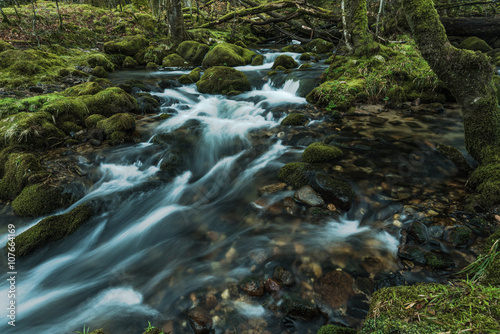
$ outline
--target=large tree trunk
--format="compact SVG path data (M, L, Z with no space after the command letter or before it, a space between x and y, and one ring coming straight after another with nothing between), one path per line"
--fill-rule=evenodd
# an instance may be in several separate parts
M498 145L500 141L500 111L493 81L494 69L485 55L479 52L457 49L449 43L445 30L434 7L432 0L402 0L406 17L418 45L424 58L441 81L443 81L462 107L466 147L469 153L480 162L484 159L482 150L489 145Z
M175 47L179 45L179 44L186 39L186 35L183 15L182 8L182 0L166 0L166 11L167 23L169 30L169 34Z
M368 24L366 0L342 0L344 35L346 39L347 48L357 56L370 55L377 52L379 49L378 43L374 42L373 37L368 30Z

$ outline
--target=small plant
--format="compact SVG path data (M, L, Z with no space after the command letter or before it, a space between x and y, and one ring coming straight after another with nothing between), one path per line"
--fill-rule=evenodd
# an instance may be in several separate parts
M473 274L471 281L476 283L482 280L485 275L496 257L500 254L499 245L500 239L497 239L493 244L487 254L482 254L478 257L476 261L473 262L467 266L456 274Z
M151 325L151 324L148 320L148 327L144 329L147 331L144 333L159 334L164 334L164 332Z
M85 324L82 332L78 331L75 333L80 334L89 334L90 332L90 327L88 328L86 328Z

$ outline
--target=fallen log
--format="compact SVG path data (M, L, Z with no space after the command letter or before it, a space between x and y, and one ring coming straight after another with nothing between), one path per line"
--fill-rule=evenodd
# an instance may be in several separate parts
M451 18L441 17L440 19L442 23L445 28L447 35L452 36L464 36L491 37L495 37L500 36L500 18L496 17L488 18L483 17L465 18Z

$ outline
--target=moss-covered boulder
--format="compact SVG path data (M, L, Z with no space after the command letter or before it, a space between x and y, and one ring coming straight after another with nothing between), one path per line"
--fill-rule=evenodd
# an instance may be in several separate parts
M314 190L318 192L326 202L335 204L339 208L346 211L349 210L352 204L356 197L355 191L353 189L350 184L344 181L336 179L324 173L316 173L312 179L311 184Z
M138 105L135 99L120 88L116 87L111 87L92 96L86 96L82 98L90 114L101 114L105 116L111 116L118 113L133 113L138 111Z
M279 66L281 66L285 69L290 69L298 67L298 63L290 56L286 55L281 55L279 56L278 56L273 64L272 69L278 69Z
M45 104L40 111L49 113L57 120L64 116L68 121L68 119L75 123L79 124L84 118L88 116L88 110L85 104L81 99L77 98L69 98L69 97L51 101ZM80 87L83 91L87 88L92 89L90 84L84 87ZM78 89L77 87L72 93L77 93Z
M88 128L96 127L98 122L107 118L102 115L98 114L94 114L87 117L84 122L85 127Z
M0 199L11 200L17 196L28 183L28 178L41 169L39 159L34 155L30 153L11 153L8 157L3 168L4 174L0 181Z
M342 327L330 324L328 325L323 326L318 330L317 334L357 334L358 332L357 330L350 328L346 327Z
M40 221L40 222L16 237L16 257L22 257L26 256L40 248L45 246L50 243L64 238L73 233L93 216L94 212L92 206L88 204L83 204L65 214L52 216L46 218Z
M104 68L100 66L96 66L92 71L92 75L99 78L106 78L110 75L109 74Z
M122 65L123 68L134 68L138 66L139 66L138 62L133 58L129 56L127 56L123 62Z
M66 96L71 96L71 97L87 95L93 95L103 90L101 86L98 83L94 82L86 82L81 84L80 84L66 89L62 94Z
M475 51L480 51L485 53L492 50L492 48L483 40L477 37L473 36L469 37L460 43L459 48L461 49L465 49Z
M127 56L133 56L140 51L148 47L149 46L149 42L145 37L141 35L135 36L127 36L120 39L107 42L103 45L104 51L109 54L121 54Z
M97 123L97 128L103 130L106 135L110 135L116 131L131 132L135 131L135 121L134 117L129 114L125 113L120 113L112 116L106 119L102 120Z
M228 66L230 67L246 65L251 63L252 59L256 54L255 52L249 50L233 44L227 43L222 43L217 45L211 50L207 53L202 63L203 68L207 68L215 66Z
M376 292L371 299L369 312L360 334L411 333L446 333L474 332L478 333L495 332L500 331L500 289L476 284L469 282L462 281L449 285L444 285L432 283L426 284L418 284L410 286L401 286L381 289Z
M252 60L251 64L252 66L256 66L263 65L264 61L264 56L262 55L259 55L255 56Z
M299 59L303 61L317 60L317 54L309 52L306 52L301 55Z
M197 88L200 93L217 94L219 93L226 94L233 91L237 91L241 92L250 90L251 88L250 82L245 74L232 68L223 66L215 66L206 70L201 78L197 83Z
M162 65L166 67L182 67L187 65L187 62L179 55L174 53L167 56L162 60Z
M156 63L152 62L148 62L146 66L146 69L152 70L156 70L158 69L158 65Z
M306 44L306 50L310 52L321 54L322 53L326 53L333 52L334 45L331 43L320 38L316 39L315 39L310 42Z
M151 46L145 49L143 59L145 63L152 62L156 64L161 64L162 60L171 52L170 47L166 44L160 44L156 46Z
M190 84L195 83L200 80L201 74L201 68L194 68L190 73L186 75L182 75L179 79L179 82L182 84Z
M325 107L327 110L331 110L335 109L341 111L346 111L350 108L351 104L355 101L359 94L364 92L365 84L365 79L353 79L355 80L343 81L335 80L326 82L315 88L306 96L306 100L321 107Z
M314 176L316 172L314 166L308 163L298 162L295 162L284 165L278 172L278 178L282 181L287 183L291 185L296 189L300 188L308 184Z
M4 147L9 145L24 144L37 148L45 148L50 147L54 144L60 142L64 137L64 133L57 128L54 124L52 115L47 112L40 111L38 112L22 112L0 119L0 147Z
M25 216L36 217L48 214L52 212L66 207L72 204L75 200L72 195L67 192L66 193L62 187L54 187L38 184L26 186L18 196L14 200L12 203L12 207L15 213L20 216Z
M298 44L291 44L293 45L289 45L283 48L282 47L282 52L288 52L301 53L305 52L305 48L302 45Z
M178 46L176 51L182 58L191 63L197 66L201 65L203 60L205 56L209 50L209 46L195 41L184 41Z
M114 70L115 66L107 56L103 54L98 53L94 53L85 56L82 61L82 65L94 68L97 66L100 66L105 69L105 70L110 72Z
M281 125L288 126L302 126L308 123L308 119L304 114L297 113L290 113L281 123Z
M307 147L303 153L302 157L302 161L310 163L325 162L331 162L335 160L342 155L342 151L338 148L334 146L331 146L321 142L318 142L311 144Z

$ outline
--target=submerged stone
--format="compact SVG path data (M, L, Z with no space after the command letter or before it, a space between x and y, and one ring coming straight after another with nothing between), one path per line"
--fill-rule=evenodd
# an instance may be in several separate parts
M354 191L350 184L344 181L338 180L326 174L322 173L317 173L314 177L311 183L312 187L323 197L323 199L329 203L332 203L336 206L342 210L349 210L356 196Z

